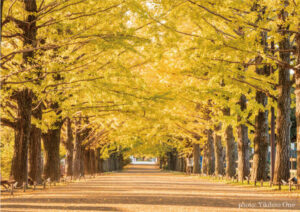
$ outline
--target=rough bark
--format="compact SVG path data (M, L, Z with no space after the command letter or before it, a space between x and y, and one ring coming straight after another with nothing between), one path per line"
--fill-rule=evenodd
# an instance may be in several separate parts
M100 172L100 148L96 148L95 153L95 161L96 159L95 164L95 171L96 173Z
M90 155L90 150L88 149L87 148L84 152L84 173L87 175L91 174L91 170Z
M68 117L66 120L67 127L66 132L66 136L67 138L65 143L64 144L66 151L66 164L65 168L66 172L66 176L73 176L73 156L74 146L73 141L74 139L71 125L71 121Z
M29 143L29 176L33 181L38 183L42 183L42 166L41 147L41 138L42 134L41 129L37 128L35 125L31 125L31 129ZM42 110L41 103L33 112L32 110L32 115L38 120L42 120Z
M75 120L75 141L73 157L73 175L75 178L76 179L80 177L80 176L84 176L85 172L85 162L84 164L85 156L85 146L81 145L84 140L88 135L90 130L89 128L83 129L81 124L82 120L80 117L79 119ZM85 121L88 122L88 120Z
M196 174L200 173L200 144L193 143L193 161L194 159L193 173Z
M98 167L99 165L99 173L100 173L104 172L104 170L103 166L104 160L101 158L100 157L99 163Z
M167 166L168 170L171 170L172 165L173 167L172 161L172 157L171 152L168 152L167 155Z
M230 125L226 127L225 135L226 145L226 177L230 178L235 176L236 172L236 165L235 160L236 162L236 156L235 143L233 133L233 129L231 125Z
M120 170L122 170L124 166L124 160L122 152L120 155Z
M30 89L25 88L20 90L16 91L13 97L17 102L18 108L18 122L15 129L15 140L14 155L12 161L11 176L17 181L19 185L25 182L27 186L28 174L28 149L30 133L31 123L31 113L32 101L33 95ZM35 47L37 42L36 41L37 28L36 25L36 17L34 13L37 12L36 0L26 0L28 1L23 1L26 13L25 17L25 21L20 23L18 26L23 32L23 46L28 46ZM23 59L24 63L30 64L32 63L31 58L35 57L34 56L34 51L23 52ZM1 11L3 5L4 1L1 1Z
M256 181L265 180L267 176L267 153L269 141L268 124L268 111L266 110L262 111L260 110L257 115L255 119L255 127L254 148L253 162L252 173L252 180L258 180ZM256 96L256 101L261 104L265 106L267 105L267 97L264 93L257 91Z
M241 181L247 176L250 174L249 150L248 135L248 127L245 125L242 124L238 126L238 180Z
M250 174L249 151L248 132L248 128L246 125L242 124L241 123L238 127L237 131L238 133L238 141L237 139L238 147L238 180L241 181L247 176ZM246 108L246 98L243 94L240 98L240 102L239 102L241 110L242 111L244 111ZM238 117L239 122L240 121L240 117Z
M43 134L43 138L45 158L44 171L43 176L44 174L44 179L50 178L52 182L53 181L59 181L61 176L60 169L60 157L59 155L60 143L61 123L58 123L56 129L50 129L46 132L48 133Z
M177 160L176 153L177 155L176 149L172 149L174 150L170 153L171 159L171 168L170 166L171 170L175 171L176 169L176 165L177 161L175 160Z
M225 132L226 150L225 156L226 158L226 170L225 170L227 179L232 177L235 176L236 170L236 162L235 164L236 157L235 142L234 140L233 129L231 125L228 125L226 128ZM223 110L223 114L226 116L230 116L230 108L227 108Z
M206 135L207 133L207 139L204 145L203 149L203 153L202 168L204 174L211 175L214 173L215 158L214 157L214 151L213 142L214 144L213 131L211 130L207 130Z
M297 182L300 182L300 68L297 69L295 73L296 86L295 90L296 100L296 112L297 130ZM296 66L300 67L300 35L299 33L296 37L296 47L297 61Z
M12 178L13 178L19 183L17 184L21 186L24 181L27 185L28 171L28 147L30 135L31 125L32 92L28 89L25 88L17 93L14 98L17 100L18 108L18 118L15 130L15 134L14 153L12 161L11 174Z
M276 149L275 163L275 167L273 181L274 183L279 182L282 180L288 181L290 174L289 168L290 140L290 130L291 124L290 115L291 93L290 71L288 66L279 65L278 75L279 79L277 89L279 93L277 104L276 132L277 136ZM287 33L282 32L282 36L286 36L279 42L279 48L282 50L287 50L279 52L280 60L285 62L286 64L290 64L290 53L288 50L291 49L290 44L290 40ZM286 18L286 12L282 10L281 18L284 19Z
M94 149L90 149L90 160L91 166L90 164L91 168L91 175L95 175L96 171L95 170L96 166L95 162L96 164L95 150Z
M1 0L0 4L2 5L0 5L1 9L0 14L0 19L2 23L3 6L4 2L4 0ZM0 44L2 41L2 26L0 26ZM0 65L1 67L1 62Z
M185 172L186 168L186 164L187 166L186 162L186 158L184 157L181 158L182 162L182 172Z
M75 142L73 156L73 175L75 179L79 178L80 177L81 169L81 159L83 156L81 154L81 139L79 131L80 129L79 123L80 123L77 119L75 122Z
M177 151L175 156L176 158L176 164L175 169L176 171L180 171L180 164L181 162L179 156L178 158L178 154Z
M103 167L102 171L103 169L103 173L104 172L110 171L108 169L108 159L103 159L102 169Z
M85 163L85 146L84 148L81 144L80 149L81 153L79 154L81 155L80 162L80 176L85 176L85 168L86 170Z
M258 181L262 180L266 180L267 174L267 154L269 142L268 110L262 109L261 108L255 118L255 127L254 150L253 160L252 175L252 180L256 180ZM265 93L260 91L256 91L256 101L263 106L266 107L268 103L268 99ZM270 73L270 68L268 65L264 65L262 68L258 67L256 69L256 74L268 76ZM266 47L268 45L266 39L267 41L267 33L263 32L261 34L261 45ZM256 59L256 63L261 63L262 59L259 55Z
M214 146L215 164L215 174L216 176L221 175L225 174L224 173L223 156L223 149L221 141L221 136L220 136L215 133L214 138ZM217 132L220 128L220 126L215 129Z
M159 156L159 168L162 169L163 168L163 164L164 158L162 155L160 158Z

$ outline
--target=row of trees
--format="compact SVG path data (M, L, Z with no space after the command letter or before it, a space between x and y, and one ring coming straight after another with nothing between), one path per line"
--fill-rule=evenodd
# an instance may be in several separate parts
M215 164L215 174L225 174L230 177L235 175L235 162L238 157L239 179L243 178L249 174L249 146L254 148L252 172L252 180L266 180L268 165L267 161L268 147L276 145L275 163L274 171L271 175L274 184L290 178L291 108L296 106L296 118L299 126L298 114L299 110L297 78L299 71L299 2L286 0L270 1L218 1L173 1L147 2L152 5L147 7L142 3L136 6L135 10L142 14L144 19L157 24L155 34L159 30L158 42L165 50L161 57L165 60L157 66L164 70L166 84L177 94L175 103L169 108L173 116L177 118L165 134L166 138L172 141L164 141L182 154L192 154L193 142L199 150L198 144L202 144L203 155L210 157L214 150ZM300 178L300 156L298 143L297 158L297 177ZM192 140L185 147L182 143L186 140ZM233 149L237 140L238 153ZM297 130L297 142L300 137ZM225 148L225 157L221 156ZM226 172L223 168L226 161ZM295 128L292 132L296 134Z
M125 27L127 6L123 1L113 0L104 2L85 0L60 0L56 1L46 0L29 0L15 1L1 0L1 98L1 130L6 130L9 126L14 132L14 146L11 169L11 177L21 184L27 182L28 176L38 183L41 179L41 154L43 153L44 162L43 167L43 179L60 180L60 148L63 143L67 151L67 174L77 177L90 167L98 167L94 163L100 159L99 147L103 152L120 147L106 134L110 131L115 131L122 123L123 114L132 113L128 108L135 109L136 100L143 99L144 91L137 94L133 88L139 90L142 85L139 79L133 79L132 69L139 66L136 60L129 61L125 60L130 55L134 54L136 48L143 39L133 35L134 31ZM62 141L62 127L66 124L68 129L66 139ZM113 162L108 162L118 169L122 166L118 158ZM70 118L76 126L72 133L70 125ZM107 153L100 157L121 157ZM115 169L108 165L104 162L106 169Z
M296 119L299 127L299 46L299 2L286 0L227 1L159 0L128 1L64 0L31 0L15 1L1 0L1 6L1 108L2 112L1 125L12 128L15 133L11 174L17 181L22 182L27 179L28 150L30 155L39 155L43 149L45 158L45 177L58 178L59 150L60 144L66 143L67 159L75 158L79 154L77 143L81 138L76 138L76 126L82 125L82 129L88 129L95 149L101 147L103 152L120 147L125 150L124 155L137 154L148 154L161 157L174 148L181 155L198 155L201 148L207 172L212 173L212 163L216 174L235 175L235 162L238 157L239 179L243 178L249 174L249 148L254 147L252 179L267 179L267 153L270 143L276 145L276 152L273 182L289 179L289 165L291 134L291 106L296 108ZM75 151L72 156L70 139L61 139L61 128L72 120ZM297 175L300 179L300 144L298 144ZM224 160L227 166L224 172ZM29 159L30 164L36 160ZM300 138L297 134L297 144ZM237 154L235 149L237 141Z

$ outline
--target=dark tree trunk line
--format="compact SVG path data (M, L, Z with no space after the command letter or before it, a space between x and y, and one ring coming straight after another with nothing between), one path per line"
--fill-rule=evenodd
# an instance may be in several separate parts
M238 180L241 181L250 175L250 162L249 160L250 156L249 150L248 135L248 128L246 125L242 124L238 126L238 169Z
M264 180L266 179L267 173L267 152L269 143L268 122L268 112L267 110L263 111L260 110L257 115L255 119L255 127L254 148L253 162L252 171L252 175L251 173L252 180L258 180L256 181ZM261 92L257 91L256 96L256 98L257 102L265 106L267 105L267 98L265 94Z
M44 169L43 175L44 179L50 178L52 182L53 181L59 181L61 176L60 167L60 154L59 156L60 148L61 130L64 120L60 117L61 111L60 107L58 103L59 102L53 102L50 106L51 109L56 110L56 114L57 116L56 121L52 124L51 128L47 130L47 132L42 134L44 149L45 156Z
M11 174L12 178L18 182L18 185L22 185L24 181L27 185L28 171L28 148L30 136L31 128L31 124L32 102L32 94L31 90L25 88L17 93L14 97L17 101L18 107L18 119L16 124L15 133L14 153L12 161Z
M278 70L279 80L277 89L279 93L277 104L276 131L277 135L275 165L273 180L274 183L278 183L282 180L288 181L290 174L289 168L290 146L290 129L291 125L290 116L291 92L290 68L287 66L280 65ZM279 54L280 60L287 64L290 64L290 54L289 50L292 48L290 44L290 39L288 33L284 32L281 32L281 35L285 37L279 42L279 48L282 50L288 50L286 51L281 51ZM282 9L280 16L284 22L287 17L287 12ZM278 29L282 29L281 25Z
M4 0L1 0L0 4L1 4L0 19L2 23L3 8ZM0 44L2 41L2 26L0 26ZM1 62L0 65L1 67Z
M90 153L90 149L85 149L84 152L84 172L86 175L90 175L91 173L91 165L90 160L91 162Z
M100 148L96 148L95 151L95 160L96 158L95 165L95 171L96 173L100 173L101 172L100 163Z
M224 175L224 171L223 156L223 148L221 140L221 136L216 133L221 129L221 124L215 128L214 141L214 146L215 164L215 174L216 176L220 175Z
M296 100L296 112L297 130L297 181L300 182L300 68L298 68L295 73L296 86L295 90ZM296 37L296 49L297 59L296 66L300 67L300 34L297 34Z
M75 142L73 154L73 175L75 179L78 179L80 177L81 171L81 158L83 157L81 153L82 153L81 148L81 142L82 142L80 134L80 120L75 120Z
M193 168L193 173L196 174L200 173L200 144L196 143L193 143L193 157L194 161Z
M176 158L175 171L180 171L180 168L181 164L180 166L181 161L178 155L178 153L176 150L175 156Z
M66 168L65 166L66 172L66 176L73 176L73 158L74 146L73 141L74 139L71 125L71 121L70 118L67 118L66 121L67 125L66 130L66 136L67 138L65 143L64 141L64 145L66 149Z
M268 120L268 110L259 110L255 118L255 127L254 150L253 160L252 173L252 180L256 180L258 181L262 180L266 180L267 174L267 154L269 142L269 134L268 129L269 131ZM266 107L268 103L268 99L265 93L260 91L256 91L256 102L262 105L262 106ZM270 73L270 68L268 65L264 65L262 68L256 67L256 74L268 76ZM268 45L267 40L267 33L263 32L261 34L261 45L265 47ZM256 59L257 63L261 63L262 59L259 55Z
M44 180L50 178L52 182L53 181L59 181L61 176L60 169L60 155L59 157L60 138L62 123L57 123L58 128L54 129L50 129L46 132L48 133L43 134L43 140L45 153L44 174Z
M73 175L75 179L77 179L81 176L84 176L86 167L85 162L85 158L86 152L85 148L87 148L81 143L87 138L88 134L89 136L90 128L82 129L82 119L80 118L77 120L75 120L75 142L73 156ZM86 120L86 123L88 123L88 120Z
M89 148L85 150L84 162L85 174L90 175L94 175L96 172L96 157L95 152L94 150Z
M97 173L102 173L103 171L103 166L102 168L103 164L103 159L101 157L101 148L97 148L96 151L97 165Z
M204 145L203 150L202 170L203 173L208 175L212 175L214 172L214 165L215 160L214 155L214 149L213 142L214 144L213 132L212 130L208 130L206 131L207 137L207 139Z
M85 148L84 146L80 146L80 152L81 150L80 157L81 155L80 160L80 172L79 176L83 176L81 177L85 176L85 168L86 170L85 163Z
M226 177L229 178L234 177L236 173L236 148L233 133L233 129L231 125L230 125L226 127L225 135L226 145Z
M237 132L238 130L238 137L237 141L238 145L238 180L241 181L247 176L249 176L250 172L250 164L249 159L250 155L249 151L248 132L248 128L246 125L242 124L241 123L238 127ZM244 111L246 108L246 103L247 101L245 96L243 95L241 95L239 103L240 105L241 111ZM238 121L242 120L240 119L242 118L238 117Z
M31 125L31 129L29 145L29 176L33 181L38 183L42 183L42 166L43 166L42 162L41 151L41 141L42 133L41 129L40 129L34 125ZM41 121L42 119L42 108L41 103L40 105L36 107L34 111L32 111L32 115L38 120Z
M226 128L225 133L226 149L225 157L226 155L226 171L225 169L226 176L227 178L231 178L235 176L236 170L236 151L234 137L233 133L233 129L231 125L228 125ZM226 116L230 116L230 108L227 108L223 110L223 114Z
M23 88L13 94L13 99L17 100L18 110L18 122L15 129L15 140L14 155L12 161L11 176L17 181L19 185L25 182L27 186L28 174L28 148L30 135L31 121L31 115L33 94L31 90L27 88ZM23 46L28 46L35 47L37 42L36 41L37 28L36 25L36 16L32 13L37 12L36 0L28 0L24 2L25 11L29 13L25 17L25 21L20 23L18 26L23 32ZM30 59L34 57L34 51L23 52L23 60L25 64L29 64L33 62ZM2 11L3 2L5 1L1 1L1 9Z
M104 166L103 168L104 160L101 158L100 157L99 164L99 172L102 173L104 172Z
M172 161L172 157L171 152L167 152L167 166L168 170L172 170L172 165L173 167Z
M95 151L94 149L91 149L90 155L91 154L90 156L91 160L91 174L94 175L97 173L96 170L96 160L97 162Z

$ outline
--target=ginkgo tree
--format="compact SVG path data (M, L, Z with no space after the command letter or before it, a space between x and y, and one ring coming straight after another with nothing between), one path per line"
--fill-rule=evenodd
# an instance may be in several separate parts
M277 183L289 179L289 165L291 89L295 80L296 108L298 121L299 97L297 84L299 80L299 2L284 0L231 1L161 0L126 1L116 0L107 1L83 0L32 0L16 1L1 1L1 107L2 113L1 124L12 128L15 132L15 146L12 164L12 175L20 184L27 180L28 154L29 149L29 176L36 181L41 181L41 138L45 154L44 177L59 181L59 150L61 143L66 147L69 174L78 177L83 174L82 163L90 170L98 168L100 157L109 158L132 154L157 156L162 158L169 157L169 163L175 163L183 169L184 157L194 157L194 173L200 173L200 151L203 155L203 171L207 174L224 174L228 177L235 177L237 159L239 180L243 180L250 172L250 146L254 148L252 171L252 180L265 180L267 176L267 154L269 142L270 112L275 108L276 122L276 161L273 182ZM298 149L298 179L300 175L300 155ZM62 130L66 132L65 137L61 135ZM97 161L98 165L87 161ZM176 166L168 164L169 168ZM176 157L181 159L174 162Z

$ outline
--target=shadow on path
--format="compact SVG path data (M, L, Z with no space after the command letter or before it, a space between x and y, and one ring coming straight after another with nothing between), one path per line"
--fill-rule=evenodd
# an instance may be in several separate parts
M241 187L215 183L182 175L173 175L172 173L162 172L152 165L131 165L121 172L98 176L94 179L90 179L86 182L72 183L66 186L53 188L28 195L18 196L14 198L10 198L2 199L1 208L7 211L114 211L196 211L217 211L221 209L231 211L237 210L241 207L248 210L252 209L256 211L260 209L264 211L268 209L285 210L300 210L299 200L297 197L284 194L262 191Z

